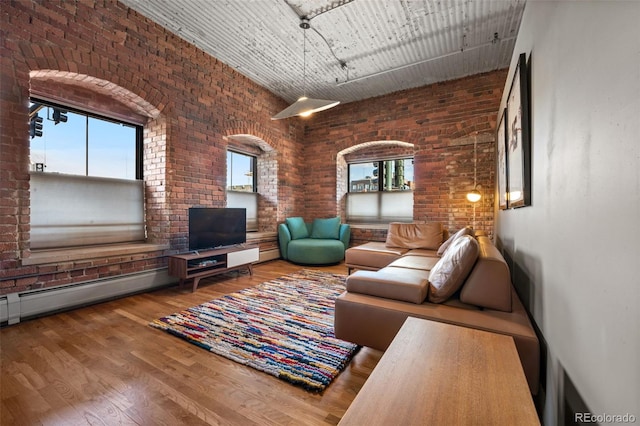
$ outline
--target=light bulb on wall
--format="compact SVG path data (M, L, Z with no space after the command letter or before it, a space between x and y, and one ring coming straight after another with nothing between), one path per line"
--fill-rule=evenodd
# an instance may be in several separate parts
M481 192L474 188L473 190L466 194L466 196L467 200L474 203L479 201L481 198Z

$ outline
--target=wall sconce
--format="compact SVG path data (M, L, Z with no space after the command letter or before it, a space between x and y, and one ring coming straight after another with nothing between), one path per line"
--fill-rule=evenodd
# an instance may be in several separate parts
M467 200L473 203L474 203L478 202L481 198L481 193L475 187L474 189L466 194L466 196Z
M481 199L482 195L478 189L477 180L477 137L474 137L474 189L466 194L467 200L473 203L477 202Z

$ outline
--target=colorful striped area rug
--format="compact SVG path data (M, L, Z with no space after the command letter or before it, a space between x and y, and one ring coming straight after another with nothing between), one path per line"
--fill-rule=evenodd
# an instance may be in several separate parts
M336 339L333 330L334 300L343 291L346 276L311 270L302 270L208 302L153 321L151 325L224 357L272 375L311 391L319 392L325 389L346 366L358 349L357 345Z

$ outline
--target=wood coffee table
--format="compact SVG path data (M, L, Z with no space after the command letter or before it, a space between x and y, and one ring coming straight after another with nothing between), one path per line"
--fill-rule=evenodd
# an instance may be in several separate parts
M473 329L410 317L406 321L345 414L339 425L468 425L472 424L495 425L540 425L525 376L512 337Z

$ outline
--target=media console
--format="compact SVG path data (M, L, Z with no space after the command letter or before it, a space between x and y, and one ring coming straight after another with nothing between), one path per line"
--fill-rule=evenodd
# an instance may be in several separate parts
M252 263L259 261L259 250L258 246L244 245L201 251L193 251L188 253L182 254L171 255L168 260L168 274L180 279L180 286L182 286L186 280L193 279L193 283L192 292L197 289L200 279L212 276L233 270L244 268L248 269L250 274L252 274Z

